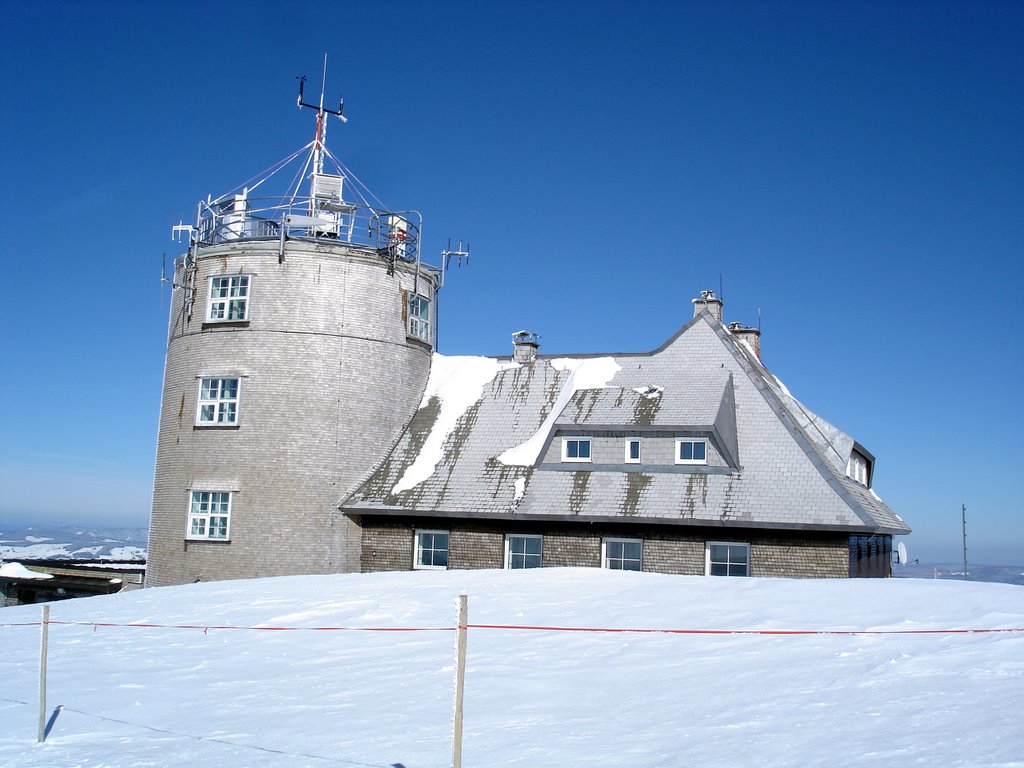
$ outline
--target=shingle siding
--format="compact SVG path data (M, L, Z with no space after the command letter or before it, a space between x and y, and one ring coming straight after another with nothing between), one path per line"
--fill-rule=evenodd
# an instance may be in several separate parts
M635 538L643 540L643 571L702 576L705 572L705 544L710 541L724 541L750 544L750 576L798 578L839 578L848 576L848 543L846 535L827 533L788 534L748 536L711 529L694 532L676 532L618 526L606 527L550 523L542 527L503 526L499 524L445 519L399 520L364 517L361 521L364 571L410 570L412 566L415 529L449 531L449 569L504 568L504 538L506 534L542 534L544 567L602 567L602 541L606 538Z
M432 353L423 343L407 341L401 292L412 287L413 277L401 266L392 277L378 258L349 251L342 245L291 241L281 263L275 242L245 242L200 250L192 319L183 312L184 289L174 292L159 431L149 549L149 583L154 586L188 581L360 570L359 527L337 511L337 504L371 473L413 416L426 383ZM199 377L220 374L241 377L237 428L226 429L195 428ZM234 491L229 541L185 541L190 490ZM250 274L249 321L244 324L205 323L209 275Z

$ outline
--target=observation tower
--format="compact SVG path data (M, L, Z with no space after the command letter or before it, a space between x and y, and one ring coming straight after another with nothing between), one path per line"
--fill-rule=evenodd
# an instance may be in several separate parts
M172 228L187 250L175 259L150 530L148 584L156 586L196 581L359 570L360 530L336 505L376 468L418 408L427 380L436 337L437 297L445 271L421 260L422 217L415 211L387 209L326 147L328 120L346 121L342 104L333 109L305 102L301 78L298 105L316 111L315 138L261 175L224 194L198 202L194 223Z

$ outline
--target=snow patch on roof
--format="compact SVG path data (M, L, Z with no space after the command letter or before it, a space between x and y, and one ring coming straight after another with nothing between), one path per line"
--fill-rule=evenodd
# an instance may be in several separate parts
M612 357L578 359L568 358L559 358L549 361L551 366L557 370L568 370L570 374L550 412L542 425L527 441L507 450L498 456L498 461L506 465L531 466L535 464L555 421L576 392L580 390L605 388L621 368Z
M650 385L646 387L636 387L632 390L647 399L653 399L661 396L661 395L664 390L663 386Z
M516 506L521 501L525 494L525 487L526 481L525 477L519 477L514 480L514 489L513 506Z
M31 570L19 563L15 562L10 562L0 565L0 577L22 579L36 579L41 580L52 579L54 575Z
M785 385L778 377L773 374L770 374L774 381L785 395L792 398L793 396Z
M443 448L447 438L465 412L482 397L484 387L492 381L499 371L519 367L519 363L503 362L487 357L453 356L434 354L429 377L420 407L425 407L435 396L440 402L439 413L430 433L416 458L391 490L393 495L410 489L429 478L434 472L443 455Z

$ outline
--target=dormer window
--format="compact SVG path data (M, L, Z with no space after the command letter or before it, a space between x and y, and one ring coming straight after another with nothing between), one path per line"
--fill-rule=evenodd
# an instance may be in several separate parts
M676 442L675 464L697 464L702 465L707 464L707 445L706 440L685 438L681 439L677 437Z
M625 454L624 459L625 463L641 463L641 446L639 438L627 438L625 442Z
M870 487L870 461L862 454L856 450L852 450L849 460L846 473L848 477L866 487Z
M588 438L574 438L563 438L562 445L562 462L591 462L591 440Z

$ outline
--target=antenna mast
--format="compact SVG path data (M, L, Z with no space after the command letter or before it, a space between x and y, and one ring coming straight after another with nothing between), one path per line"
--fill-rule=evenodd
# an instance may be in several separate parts
M306 80L305 75L299 77L299 93L296 106L315 109L317 113L316 131L314 143L313 166L313 172L317 174L323 173L323 157L326 147L327 122L324 116L328 114L337 116L342 122L347 123L347 118L343 115L344 107L344 98L340 98L338 111L324 107L324 96L326 80L327 62L328 57L325 52L324 60L321 91L319 104L311 104L304 101L304 84Z

